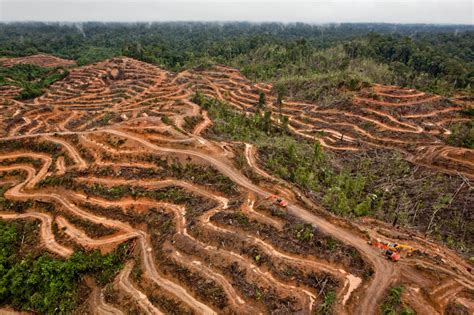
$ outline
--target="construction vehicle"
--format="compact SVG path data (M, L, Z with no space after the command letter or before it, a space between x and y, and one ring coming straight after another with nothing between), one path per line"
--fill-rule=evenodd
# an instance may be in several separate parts
M394 252L390 250L386 250L385 253L385 257L388 259L392 260L394 262L399 261L401 257L399 253L398 252Z
M411 254L415 249L412 247L404 244L390 243L388 245L389 249L393 251L400 252L404 250L406 250L408 254Z
M280 197L279 197L275 195L269 195L264 199L272 201L275 205L276 204L281 207L285 207L284 208L288 206L288 202Z
M396 251L391 250L388 245L378 241L368 241L368 244L379 248L382 249L382 254L388 259L389 259L394 262L398 261L401 257L399 253Z

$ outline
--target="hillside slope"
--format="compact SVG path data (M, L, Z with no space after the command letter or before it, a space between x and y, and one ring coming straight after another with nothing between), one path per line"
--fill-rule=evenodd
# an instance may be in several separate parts
M109 253L124 241L133 241L134 259L129 259L110 285L88 283L89 307L108 313L255 313L300 313L375 314L386 304L386 296L396 285L405 287L398 303L422 314L444 313L447 308L457 305L472 313L474 281L470 264L453 251L419 233L371 220L346 220L328 214L314 195L297 183L281 179L270 173L264 158L260 158L252 145L234 141L219 141L207 137L209 130L226 121L212 120L209 113L194 102L197 92L226 103L251 118L263 92L266 102L261 110L272 111L270 119L296 139L317 141L339 161L361 152L372 152L373 148L397 152L412 165L460 183L450 204L472 200L470 181L474 176L473 149L449 147L443 140L451 122L469 119L462 112L466 104L396 87L375 86L355 95L352 104L341 104L331 108L320 108L316 105L286 100L279 107L269 85L250 83L238 70L220 66L207 70L190 70L175 74L130 58L116 58L90 65L71 69L67 77L51 85L45 94L30 101L15 101L8 95L1 96L0 182L2 195L0 217L5 220L32 219L41 221L41 246L56 257L67 258L77 247ZM415 248L414 252L401 251L402 260L396 263L387 259L380 249L367 243L374 240L402 242ZM284 196L289 206L280 207L267 197L275 194ZM467 203L467 215L472 215L472 203ZM288 125L283 125L284 116L288 116Z

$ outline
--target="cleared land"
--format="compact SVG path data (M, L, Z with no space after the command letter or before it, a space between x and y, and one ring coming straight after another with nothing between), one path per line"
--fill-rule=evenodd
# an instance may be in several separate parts
M474 279L469 263L447 248L413 233L411 237L387 225L360 222L352 223L321 213L321 206L303 195L294 186L276 178L260 166L255 148L246 143L244 153L246 167L260 177L258 182L246 176L234 163L240 143L222 143L201 136L213 123L204 110L192 101L196 91L226 102L241 112L255 113L260 91L266 94L266 108L274 110L272 118L276 123L283 115L288 116L288 130L296 136L316 141L329 150L355 152L381 147L399 152L410 162L439 172L459 175L468 183L474 176L474 150L448 146L441 140L452 122L465 120L460 103L424 93L387 86L373 86L354 97L354 106L329 109L295 101L283 101L283 106L275 106L276 100L268 84L253 84L234 69L218 66L206 71L186 71L176 74L130 58L117 58L70 70L69 76L50 86L45 94L30 101L14 101L7 93L1 98L0 185L5 188L1 216L4 220L33 219L42 221L40 235L44 249L60 257L70 257L75 246L110 252L123 242L132 241L136 259L129 261L106 289L91 283L89 307L100 313L234 313L242 314L334 312L340 314L373 314L378 312L390 289L400 282L406 288L400 299L419 314L442 313L455 302L472 312ZM386 259L379 249L368 244L369 238L390 242L397 239L417 249L411 256L402 251L402 260L396 263ZM284 195L289 204L281 209L265 198L275 193ZM54 205L54 211L47 211L23 202L32 200ZM59 60L40 57L48 66Z
M12 58L0 58L0 64L5 67L10 67L14 65L21 64L31 64L47 68L73 66L77 64L73 61L57 57L51 55L41 54L35 54L37 55L32 55L24 57Z

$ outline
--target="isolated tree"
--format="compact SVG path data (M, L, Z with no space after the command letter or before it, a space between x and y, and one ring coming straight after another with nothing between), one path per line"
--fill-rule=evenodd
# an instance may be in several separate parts
M270 111L265 111L264 116L262 121L263 129L264 131L269 132L271 131L271 116L272 112Z
M438 197L432 208L432 212L430 220L428 226L427 226L425 234L429 234L431 233L431 229L433 225L435 219L438 212L442 210L447 209L450 204L452 203L453 199L451 194L445 194L438 196Z
M276 104L279 110L279 111L281 115L282 105L283 105L282 94L279 93L277 96L277 99Z
M324 152L321 145L319 141L315 141L313 153L313 165L319 165L324 159Z
M257 109L263 109L265 107L266 101L266 97L265 95L261 90L259 94L259 99L257 105Z
M280 116L282 115L283 99L283 98L286 93L286 88L284 85L280 84L275 86L275 90L277 95L277 98L275 104L279 111Z
M289 126L289 117L287 115L283 115L281 118L281 125L284 131L287 132L289 131L288 124Z
M192 102L200 106L203 106L205 102L205 97L200 91L196 91L191 100L192 100Z
M295 164L297 163L299 159L298 156L296 147L294 143L290 143L288 146L288 159L290 163Z

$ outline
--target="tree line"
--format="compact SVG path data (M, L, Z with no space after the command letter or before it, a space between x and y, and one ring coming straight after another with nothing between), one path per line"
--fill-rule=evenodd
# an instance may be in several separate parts
M149 62L174 71L192 67L204 67L217 63L240 67L251 79L271 81L288 85L289 91L307 99L318 100L333 96L330 90L333 86L359 88L363 82L372 82L404 85L443 94L449 94L461 89L471 92L474 70L472 43L474 39L474 27L458 25L448 26L422 25L360 24L325 25L265 23L261 24L243 23L169 23L94 23L70 24L18 23L0 24L0 56L21 56L43 52L75 60L80 66L115 56L123 55Z

